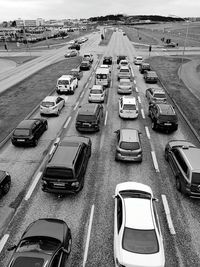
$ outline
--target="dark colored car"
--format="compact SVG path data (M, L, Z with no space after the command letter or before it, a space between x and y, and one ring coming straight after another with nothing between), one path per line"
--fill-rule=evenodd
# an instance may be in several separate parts
M11 178L9 173L5 171L1 170L0 171L0 197L2 197L2 196L7 194L10 188L11 182Z
M46 218L37 220L30 224L23 234L18 244L8 248L9 251L14 250L14 253L7 267L64 267L66 263L66 260L70 254L72 241L71 232L69 228L66 223L62 220L50 218Z
M128 56L123 55L119 55L118 57L117 55L117 63L118 65L120 61L128 58L126 57Z
M155 71L145 71L144 74L144 79L146 83L157 83L158 79L158 77Z
M150 71L151 70L150 65L151 64L143 62L140 66L139 64L139 70L141 74L144 74L145 71Z
M103 64L108 65L112 65L112 57L110 56L105 56L103 59Z
M71 45L67 48L70 49L80 50L80 44L76 43L75 43Z
M91 103L93 104L84 104L79 110L76 119L76 129L79 131L83 131L90 132L99 131L100 129L101 122L103 117L103 108L102 104L97 104Z
M72 193L77 193L83 188L84 182L84 177L89 159L91 155L91 141L89 137L79 136L65 136L60 142L57 146L54 152L49 161L45 167L43 174L42 181L42 190L51 193L55 193L61 195Z
M151 118L152 122L152 129L155 130L159 130L157 129L163 130L167 132L172 131L176 131L178 128L178 119L175 111L172 105L165 103L160 103L158 104L150 104L149 107L149 117Z
M91 64L89 60L85 60L81 62L80 66L80 70L90 70L91 66Z
M21 122L19 124L15 129L12 135L11 140L12 144L16 146L22 146L29 145L36 146L40 137L48 128L48 124L46 119L42 118L39 118L35 119L30 119L24 120Z
M68 73L71 75L72 75L79 80L83 77L83 72L79 69L81 68L75 68L77 69L73 69Z

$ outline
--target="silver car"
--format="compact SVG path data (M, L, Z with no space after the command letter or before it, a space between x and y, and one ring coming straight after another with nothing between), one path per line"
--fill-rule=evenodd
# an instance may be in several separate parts
M130 79L120 79L118 86L118 88L117 92L120 94L131 94L133 89L133 84Z
M105 98L105 90L104 90L102 85L93 85L93 86L90 91L88 99L89 104L91 101L92 103L97 102L97 103L104 102Z
M126 78L131 79L131 72L129 67L127 66L122 66L119 70L117 77L117 79L118 81L123 78Z

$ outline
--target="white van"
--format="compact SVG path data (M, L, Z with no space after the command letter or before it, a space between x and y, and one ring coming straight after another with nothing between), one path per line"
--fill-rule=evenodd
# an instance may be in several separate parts
M58 94L70 93L74 94L75 88L79 87L78 86L78 79L75 77L71 75L62 75L57 81L56 90Z
M129 118L133 119L138 117L138 112L139 114L138 108L138 104L135 97L131 96L124 96L119 99L119 116L122 118Z
M104 87L109 87L110 85L111 77L109 68L97 68L95 75L95 84L98 85L102 85Z

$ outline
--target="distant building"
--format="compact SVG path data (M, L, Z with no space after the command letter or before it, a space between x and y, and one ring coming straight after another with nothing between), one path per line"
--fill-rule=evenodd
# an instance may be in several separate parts
M44 19L40 18L37 18L36 22L36 26L43 26L44 24Z

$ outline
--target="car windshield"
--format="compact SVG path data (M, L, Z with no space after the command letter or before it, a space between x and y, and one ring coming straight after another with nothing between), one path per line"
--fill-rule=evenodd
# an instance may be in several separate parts
M30 134L30 130L28 129L17 129L14 131L14 135L17 136L29 136Z
M42 106L45 107L49 108L47 107L52 107L56 104L53 102L51 102L47 101L49 102L46 101L44 102L42 102Z
M124 104L123 109L124 110L136 110L136 106L132 104Z
M123 249L124 249L130 252L141 254L153 254L158 252L159 250L158 242L155 231L154 229L150 230L143 230L133 229L125 227L123 236L122 245Z
M97 74L96 77L98 79L107 79L107 75L105 74Z
M120 69L120 74L121 72L125 72L129 73L129 69Z
M96 90L91 90L90 93L93 94L102 94L103 93L102 90L98 90L94 89Z
M136 150L140 148L140 146L138 142L128 142L122 141L120 144L120 148L126 150Z
M55 177L60 179L73 179L73 174L72 169L63 168L55 167L47 167L44 172L44 177L50 178L54 178L55 180Z
M164 93L155 93L154 96L156 98L166 98L166 97Z
M60 246L61 242L58 240L54 238L42 237L33 237L25 239L21 241L17 250L17 252L28 252L26 251L32 252L36 252L40 251L47 254L51 254Z
M58 83L58 85L69 85L69 81L67 80L59 80Z
M200 184L200 172L193 172L192 175L192 183L196 184Z
M19 256L21 257L17 257L11 265L11 267L20 267L24 266L33 267L43 267L45 262L43 258L39 257L31 257Z

